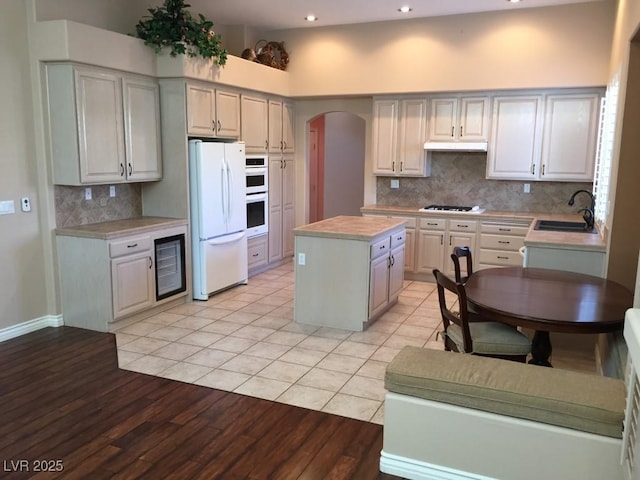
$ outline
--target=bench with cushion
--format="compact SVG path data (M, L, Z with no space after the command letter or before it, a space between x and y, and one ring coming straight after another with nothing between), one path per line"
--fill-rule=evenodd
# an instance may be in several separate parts
M594 480L623 478L620 462L626 391L622 380L483 357L406 346L388 366L384 382L388 392L385 400L384 445L381 455L381 471L414 479L493 478L527 480L546 478Z

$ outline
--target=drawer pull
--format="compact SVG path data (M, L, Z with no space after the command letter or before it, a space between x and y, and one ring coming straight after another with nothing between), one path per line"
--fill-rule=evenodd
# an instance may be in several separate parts
M469 228L469 225L457 224L457 227L462 228Z
M511 257L500 256L497 256L498 259L502 259L507 260Z
M397 239L396 240L400 241L404 239L404 238L403 236L399 236L395 238Z
M379 247L380 250L384 250L386 247L387 246L383 245Z
M499 231L504 232L511 232L511 229L509 228L498 228Z
M438 224L439 223L435 223L427 222L427 225L432 226L437 226Z
M259 253L255 253L251 256L256 257L260 256L259 255Z
M510 244L510 241L500 241L499 239L498 243L501 244L508 244L506 245Z
M134 243L134 244L127 245L127 248L134 248L138 246L138 243Z

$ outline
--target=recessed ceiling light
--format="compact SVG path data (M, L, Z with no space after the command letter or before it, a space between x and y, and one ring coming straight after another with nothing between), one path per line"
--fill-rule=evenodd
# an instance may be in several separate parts
M507 0L507 2L512 3L518 3L522 0Z
M398 9L399 12L403 13L407 13L411 11L412 11L411 7L406 5L399 8Z
M313 22L317 20L317 17L315 15L311 14L310 14L305 17L305 19L306 21Z

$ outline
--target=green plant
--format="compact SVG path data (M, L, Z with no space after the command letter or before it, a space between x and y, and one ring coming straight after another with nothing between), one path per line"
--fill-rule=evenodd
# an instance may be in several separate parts
M145 41L145 45L152 46L157 54L165 47L170 47L170 54L173 58L179 54L186 54L192 57L200 56L213 59L215 63L222 66L226 63L227 51L221 47L221 35L217 34L212 30L213 22L206 19L201 13L196 20L187 9L190 5L183 0L165 0L162 7L147 9L151 16L146 16L136 24L136 35Z

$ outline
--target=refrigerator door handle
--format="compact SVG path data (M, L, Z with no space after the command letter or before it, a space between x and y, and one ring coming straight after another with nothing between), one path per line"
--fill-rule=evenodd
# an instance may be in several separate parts
M227 171L227 203L228 207L227 216L227 220L231 219L232 215L232 198L231 187L233 178L231 170L228 163L225 158L225 163Z
M221 185L221 191L220 193L221 197L223 218L225 225L228 220L228 208L227 203L228 197L226 193L227 189L228 189L228 185L226 181L226 163L223 161L221 164L221 179L220 177Z
M204 242L210 245L222 245L234 243L239 241L243 239L246 235L246 231L242 231L236 233L214 238L215 239L209 239Z

